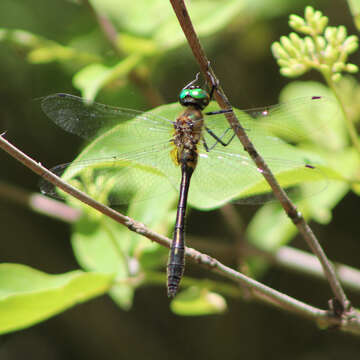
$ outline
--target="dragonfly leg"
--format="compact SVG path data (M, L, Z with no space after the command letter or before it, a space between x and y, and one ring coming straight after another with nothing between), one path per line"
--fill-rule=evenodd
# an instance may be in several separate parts
M212 74L208 71L207 72L212 84L210 91L210 99L214 98L213 97L213 96L215 89L217 89L219 85L219 80L215 80L215 79Z
M233 109L222 109L224 110L219 110L205 113L205 115L211 116L212 115L224 114L233 112Z
M197 82L200 74L199 71L196 75L195 79L188 83L182 90L187 89L193 85L193 84Z
M206 152L209 152L210 150L206 142L205 138L202 138L202 142ZM211 150L213 147L212 145Z
M205 127L205 128L209 135L213 137L216 140L214 144L209 148L206 143L206 147L204 142L204 145L205 149L207 152L210 151L219 143L223 146L227 146L231 143L235 136L235 133L232 135L230 139L226 142L225 142L222 140L227 133L232 129L228 127L220 137L215 134L212 130L207 127Z

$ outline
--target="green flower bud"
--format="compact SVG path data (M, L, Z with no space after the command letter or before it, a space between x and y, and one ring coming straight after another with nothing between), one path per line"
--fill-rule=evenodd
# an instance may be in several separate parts
M330 44L329 43L326 47L324 52L323 55L327 62L333 62L337 60L340 54L338 47L335 47Z
M282 36L280 39L280 42L283 47L286 51L291 57L298 57L299 55L298 51L292 43L286 36Z
M339 43L343 43L346 38L347 34L347 30L346 30L345 26L339 26L337 29L337 40Z
M291 63L287 60L281 59L277 59L277 62L280 67L288 67L290 64Z
M326 45L326 41L324 37L319 35L315 37L315 42L317 51L320 52L324 50L325 50Z
M345 40L342 46L343 46L343 50L348 54L350 54L357 50L358 46L358 37L355 35L351 35Z
M315 46L314 42L312 38L308 36L307 35L304 39L305 45L306 48L308 53L314 53L315 51Z
M303 40L295 33L293 32L289 34L289 37L293 45L301 52L305 51L304 50L304 44Z
M341 79L341 75L340 73L336 73L332 75L331 78L333 82L337 82Z
M309 23L312 19L314 15L314 10L311 6L307 6L304 13L306 22L308 22Z
M320 20L322 16L322 13L319 11L315 11L313 15L312 20L313 24L316 24L317 25Z
M328 80L330 76L333 81L339 81L342 72L346 71L350 73L358 72L358 67L353 64L346 64L348 55L353 52L358 48L358 37L354 35L347 37L347 29L343 26L333 27L327 26L329 21L328 17L324 16L321 11L316 11L310 6L306 6L304 14L304 19L296 15L291 15L289 19L289 25L299 33L307 35L302 39L296 32L291 32L288 37L282 36L279 42L274 43L271 48L274 56L279 64L281 74L288 77L293 77L301 75L312 68L316 69L322 73Z
M278 59L288 59L289 57L288 53L286 52L280 44L279 42L276 42L272 44L271 49L274 56L275 57Z
M299 63L293 63L290 68L292 73L292 76L299 76L306 72L307 71L307 67L303 64Z
M313 33L320 33L319 30L319 25L321 24L322 14L320 11L314 11L310 19L308 20L308 24L312 27L313 31Z
M293 77L291 69L288 67L284 67L280 69L280 73L284 76L289 77Z
M301 28L306 25L304 19L299 16L292 14L289 18L289 26L295 30L301 31L300 30Z
M327 27L324 34L325 38L328 42L332 43L336 41L336 28L334 27Z
M306 25L302 27L298 30L297 31L307 35L311 35L313 34L313 30L310 26Z
M318 21L317 25L317 29L319 34L323 32L328 23L328 17L324 16Z
M350 63L348 64L346 64L345 70L350 73L357 73L359 69L357 65Z

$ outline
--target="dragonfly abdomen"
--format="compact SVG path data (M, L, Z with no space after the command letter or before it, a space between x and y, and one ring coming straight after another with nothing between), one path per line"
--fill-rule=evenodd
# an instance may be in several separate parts
M185 238L184 234L185 230L185 218L187 199L191 177L193 172L192 168L185 165L182 166L182 174L179 200L177 210L176 221L173 240L171 246L169 259L167 267L167 277L168 275L167 288L168 296L172 298L175 296L178 290L179 284L183 274L185 265Z

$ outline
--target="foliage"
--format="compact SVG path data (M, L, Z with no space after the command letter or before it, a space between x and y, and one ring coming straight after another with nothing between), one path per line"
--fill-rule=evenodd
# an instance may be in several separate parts
M328 181L326 191L321 191L315 198L307 197L296 202L305 217L323 223L329 222L334 208L351 189L356 189L359 156L356 144L348 142L346 119L357 120L360 110L350 114L349 110L354 104L346 101L360 92L358 83L352 78L342 77L342 73L355 73L358 69L356 65L347 62L349 55L357 50L358 42L356 35L348 36L345 26L327 27L328 18L307 6L304 19L291 14L289 25L296 31L307 36L300 38L295 32L273 44L272 50L280 67L281 74L290 77L297 77L312 69L320 71L331 89L314 82L295 82L284 88L281 94L281 101L291 104L291 99L312 94L324 96L330 105L322 107L317 111L330 121L325 124L319 116L301 114L301 124L295 120L300 115L291 111L287 115L292 134L301 134L303 124L314 127L311 132L316 138L304 140L302 134L295 142L282 134L275 135L294 143L278 142L276 146L268 147L266 140L275 134L263 133L259 136L258 144L264 157L269 160L292 156L297 162L297 169L290 161L276 172L282 183L289 186L304 182L303 191L311 193L314 189L314 181L305 174L300 180L298 168L302 159L315 159L320 171ZM1 331L6 332L30 326L64 310L78 302L87 300L107 292L123 310L131 308L135 291L140 286L153 283L165 283L165 275L160 280L153 274L165 265L166 250L117 224L96 214L84 206L69 200L70 205L82 207L83 216L73 227L71 240L75 256L79 264L86 272L79 271L58 275L46 275L26 266L2 264L0 289L6 289L0 300L0 312L7 315ZM158 92L151 85L151 74L161 62L174 51L186 43L170 7L162 8L163 0L123 2L109 1L92 1L96 12L106 14L116 27L116 49L110 47L104 50L104 40L95 32L73 38L65 45L25 30L3 28L0 32L0 40L25 53L30 64L45 64L55 61L59 63L64 71L71 74L73 86L89 101L93 101L99 93L117 89L124 103L140 99L138 103L147 101L154 107L159 101L143 94ZM152 186L145 188L135 181L134 173L128 174L132 189L116 188L120 196L126 193L130 203L126 209L129 216L143 222L152 229L163 234L171 234L176 200L176 191L165 191L165 187L176 188L178 180L164 186L164 178L178 176L167 172L166 168L142 173L135 178L148 179ZM90 168L76 180L79 187L86 189L93 197L106 202L114 195L112 186L104 187L98 192L101 185L113 185L117 173L113 171L110 178L96 177L95 171L109 165L102 163L101 159L117 153L129 152L129 143L137 144L135 135L140 129L132 130L122 124L115 129L111 129L92 141L78 156L77 161L87 161L95 157L99 159L94 170ZM270 203L258 210L246 230L247 239L256 247L270 252L290 242L297 232L276 204ZM197 1L191 9L199 36L210 38L236 23L236 17L241 15L246 2L235 0L223 2ZM191 206L203 210L216 209L228 201L260 193L266 183L253 181L246 184L235 172L226 180L235 184L232 192L224 195L220 177L209 185L194 182ZM170 306L179 315L221 314L226 308L224 297L201 285L183 290ZM177 104L168 104L150 111L171 120L179 110ZM250 268L255 276L267 267L265 263L249 258ZM236 110L245 128L256 129L244 111ZM30 299L46 305L29 309L23 306ZM334 86L342 90L340 110L333 109L339 96ZM213 198L209 198L200 192L202 186L212 189ZM64 176L69 181L74 178L71 166ZM119 144L119 138L124 135L127 130L128 143ZM166 196L150 197L156 191L163 191ZM219 132L226 130L226 123L217 124ZM141 84L132 92L134 84ZM150 13L155 15L143 17Z
M49 275L24 265L4 263L0 265L0 310L1 318L0 333L4 333L24 328L35 324L59 313L81 302L87 301L92 298L98 296L107 292L113 282L113 275L109 274L92 272L75 271L59 275Z

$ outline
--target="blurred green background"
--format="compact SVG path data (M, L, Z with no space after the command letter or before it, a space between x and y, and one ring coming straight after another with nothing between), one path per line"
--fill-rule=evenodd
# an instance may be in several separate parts
M123 359L148 357L162 359L206 358L251 359L354 359L358 357L359 341L345 334L318 330L313 323L252 301L228 299L228 310L226 314L182 319L170 312L164 288L144 287L136 291L133 308L126 312L120 309L107 297L101 297L73 308L64 313L31 328L0 337L0 359L22 359L30 356L39 359ZM194 10L194 25L200 31L202 44L221 83L232 104L240 108L246 108L277 103L280 90L291 81L281 76L270 50L271 43L290 32L287 23L290 12L302 15L306 5L312 5L328 16L332 25L344 24L351 33L357 34L346 2L288 0L250 1L237 1L230 14L225 12L218 22L201 16L201 7L218 11L222 4L230 9L231 1L189 1L190 16ZM0 132L6 130L8 139L25 152L48 167L72 160L82 146L82 140L58 129L42 113L36 98L58 92L65 92L80 95L79 88L74 88L73 75L89 60L69 57L58 49L30 54L26 36L9 42L0 31ZM120 76L99 90L96 100L104 103L144 110L152 108L157 103L175 102L179 91L194 75L198 69L167 1L147 1L146 11L142 10L145 3L130 6L127 0L117 0L118 7L108 0L101 3L102 10L114 9L108 13L118 30L138 39L155 40L157 56L152 56L152 43L140 43L142 47L149 46L149 60L138 71L141 80ZM110 68L116 63L112 48L105 40L90 9L79 1L1 0L0 5L0 29L20 29L94 56L104 56L106 65ZM9 200L4 193L0 199L1 252L0 261L25 264L49 273L61 273L78 268L69 241L69 226L35 213L20 204ZM330 259L360 268L358 253L357 199L350 195L334 210L332 223L327 226L314 225ZM331 294L327 283L278 269L271 269L262 279L267 285L324 309ZM187 224L188 238L206 236L209 232L229 246L229 250L217 256L227 265L234 262L230 235L224 232L224 225L216 212L191 211ZM0 151L1 181L29 191L38 191L38 177L4 153ZM190 263L186 269L190 276L208 275ZM253 208L241 208L240 213L246 220L253 212ZM300 80L321 80L317 73L304 75ZM360 295L349 292L351 299L356 305L360 300ZM296 239L293 245L305 249L302 239ZM351 61L358 65L359 55L354 54ZM124 52L132 53L130 45ZM149 95L152 89L157 96ZM98 7L101 1L93 1Z

